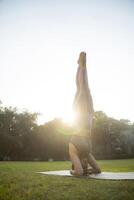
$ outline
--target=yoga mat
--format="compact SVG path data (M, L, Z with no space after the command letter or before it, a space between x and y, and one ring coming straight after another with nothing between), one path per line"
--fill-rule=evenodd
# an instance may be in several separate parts
M93 174L86 176L81 176L83 177L95 179L100 179L115 180L134 180L134 172L103 172L99 174ZM38 173L46 175L52 175L63 176L76 177L70 174L70 170L59 170L57 171L52 171L40 172L36 172Z

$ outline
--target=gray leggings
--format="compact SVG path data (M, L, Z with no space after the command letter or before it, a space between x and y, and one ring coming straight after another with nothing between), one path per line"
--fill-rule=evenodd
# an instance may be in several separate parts
M75 135L73 136L72 137L70 141L76 148L78 151L80 159L81 158L87 158L89 154L90 152L91 154L91 141L88 137L84 136Z

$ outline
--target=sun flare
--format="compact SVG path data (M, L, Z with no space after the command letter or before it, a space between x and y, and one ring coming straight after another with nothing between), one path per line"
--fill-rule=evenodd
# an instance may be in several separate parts
M63 122L67 123L68 124L73 124L75 120L75 116L76 117L74 112L72 111L68 111L70 112L63 113L65 114L61 116L63 117L61 117Z

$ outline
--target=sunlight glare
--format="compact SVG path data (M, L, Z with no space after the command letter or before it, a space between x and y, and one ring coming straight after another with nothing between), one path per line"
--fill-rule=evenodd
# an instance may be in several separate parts
M63 113L65 114L61 116L63 117L61 117L63 122L69 124L73 125L72 124L74 123L75 119L75 113L73 111L69 111L65 113Z

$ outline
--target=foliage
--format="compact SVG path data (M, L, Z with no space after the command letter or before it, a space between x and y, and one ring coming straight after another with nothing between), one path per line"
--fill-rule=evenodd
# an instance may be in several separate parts
M71 135L75 132L74 128L62 122L62 120L57 118L42 125L38 125L37 122L38 113L29 113L28 111L20 112L15 108L9 107L9 108L0 106L0 160L47 160L51 159L58 160L69 160L68 149L68 145ZM134 152L134 124L132 124L127 120L124 119L118 120L109 117L101 111L99 111L94 114L92 133L93 154L99 158L117 158L128 157L133 156Z

